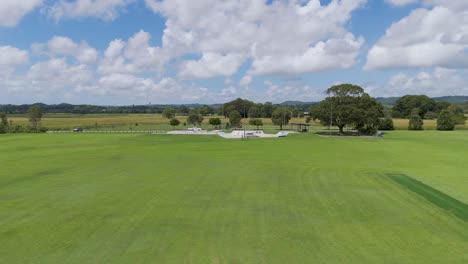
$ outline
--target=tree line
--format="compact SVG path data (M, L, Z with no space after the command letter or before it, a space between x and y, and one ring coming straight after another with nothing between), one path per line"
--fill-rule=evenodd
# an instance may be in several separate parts
M64 104L50 104L37 103L33 104L14 105L10 104L0 105L0 112L7 114L27 114L30 107L34 105L41 107L44 113L48 113L83 114L133 114L131 113L140 114L161 114L163 110L169 107L174 107L180 115L187 114L190 109L196 108L207 114L211 113L214 114L217 105L211 105L213 106L196 104L186 105L140 105L118 106L108 106L86 105L77 105L62 103Z
M425 95L406 95L397 100L391 111L393 117L398 118L398 117L409 118L409 123L408 130L423 130L424 120L430 120L437 119L437 130L453 130L456 125L461 125L465 124L466 120L464 107L462 105L452 104L448 102L437 102L433 99L430 98Z
M5 112L0 112L0 134L9 133L31 133L46 132L48 129L41 127L41 120L43 116L43 112L42 108L38 105L33 105L28 108L27 114L29 122L28 126L23 126L16 124L11 120L9 120Z
M466 118L464 114L464 110L461 106L444 102L436 102L432 99L424 95L407 95L399 98L391 109L387 109L374 98L370 97L361 87L350 84L343 84L333 86L326 91L328 97L310 109L310 115L314 120L318 120L324 125L333 126L337 126L340 134L344 134L344 127L349 126L354 129L363 134L370 134L374 133L378 130L393 130L394 128L392 117L401 117L409 119L408 126L408 130L422 130L424 123L423 119L437 119L437 130L453 130L457 124L465 124Z
M221 119L215 115L223 116L230 121L225 124L225 128L237 128L243 125L242 120L248 118L248 123L258 128L264 124L262 118L271 118L273 124L278 126L282 130L284 125L288 125L291 118L305 118L305 122L316 121L325 126L337 126L340 133L344 133L344 128L349 127L363 134L372 134L379 130L394 130L393 118L409 118L408 130L423 130L424 120L437 119L437 130L453 130L455 125L464 124L466 120L464 107L446 102L437 102L424 95L406 95L397 99L392 108L386 108L374 98L364 92L364 88L351 84L341 84L330 87L326 92L327 97L318 103L283 106L269 102L261 103L255 103L245 99L239 98L220 105L198 105L160 106L151 110L163 115L174 128L181 124L175 115L183 115L188 117L186 123L196 126L200 125L207 116L209 122L216 130L221 128ZM45 131L40 125L43 112L52 113L75 111L81 107L85 107L89 111L99 111L113 109L124 111L131 109L132 113L148 111L149 106L113 107L105 107L81 105L75 106L66 104L54 105L35 104L30 106L25 110L26 105L17 106L5 105L0 106L0 133L38 132ZM6 115L10 113L22 113L24 111L29 117L29 126L15 125Z

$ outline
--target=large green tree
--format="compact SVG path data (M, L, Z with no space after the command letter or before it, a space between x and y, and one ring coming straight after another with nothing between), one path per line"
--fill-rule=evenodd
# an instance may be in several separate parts
M265 102L262 107L262 117L267 118L271 118L274 110L275 110L275 106L270 102Z
M436 106L437 106L436 102L432 99L425 95L405 95L397 100L393 108L394 111L399 113L403 117L409 117L412 115L416 114L423 118L425 114L429 111L436 111ZM439 104L438 108L439 107L443 107L444 104Z
M280 126L280 130L282 130L284 125L287 125L292 116L291 112L292 111L287 108L283 107L279 107L273 111L272 116L271 118L274 125L276 125Z
M246 118L249 110L251 107L255 105L252 101L247 100L239 98L238 98L234 100L226 103L221 107L223 110L223 114L225 117L229 117L230 113L235 110L239 112L243 118Z
M32 128L36 131L38 130L39 126L41 120L43 115L41 107L37 105L34 105L29 108L28 113L29 122L30 122Z
M242 118L241 114L236 110L234 110L229 113L229 121L232 126L236 127L240 127Z
M375 132L379 124L380 118L384 116L384 107L374 99L364 92L364 89L359 86L350 84L342 84L333 86L326 91L328 98L311 107L310 114L314 120L320 120L321 123L325 125L333 125L338 127L340 133L344 133L344 127L348 125L352 126L363 133L371 133Z
M187 119L187 123L195 126L197 125L201 125L202 122L204 118L197 110L192 109L192 110L189 111Z

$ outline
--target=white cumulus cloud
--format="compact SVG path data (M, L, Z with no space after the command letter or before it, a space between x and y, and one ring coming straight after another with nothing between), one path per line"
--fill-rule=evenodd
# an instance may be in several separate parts
M419 0L386 0L384 1L394 6L399 6L399 7L419 2Z
M112 20L118 17L120 11L124 9L128 4L135 2L135 0L73 0L75 1L60 0L53 4L49 9L49 16L55 20L59 20L65 18L95 17L105 20Z
M9 27L15 26L26 14L32 11L36 8L42 4L43 0L0 0L0 26Z
M355 64L355 60L359 53L360 48L364 41L362 38L356 40L353 35L349 33L342 39L330 39L325 42L320 42L306 50L305 52L298 54L271 55L255 58L252 65L251 73L255 75L259 75L283 73L296 74L300 73L315 72L344 68L349 68Z
M40 90L48 92L54 91L58 91L66 89L74 89L81 86L89 84L93 79L93 73L88 66L83 64L75 65L69 65L64 58L55 58L49 60L37 63L32 65L26 77L28 84L27 89Z
M219 76L229 76L235 73L245 58L241 55L237 54L231 54L223 55L216 53L208 52L204 53L201 59L196 61L184 61L180 66L178 74L180 78L187 79L197 79L214 77Z
M468 55L466 51L468 48L468 1L450 1L434 0L428 2L439 4L431 9L421 8L413 10L408 16L391 25L382 38L369 50L365 67L367 69L403 68L410 67L433 67L464 68L468 67Z
M417 74L411 75L401 72L390 77L388 81L382 86L375 86L366 87L366 90L375 96L399 96L407 94L423 94L434 97L438 96L455 95L464 95L468 94L468 80L462 71L437 67L431 71L421 71Z
M91 47L83 40L80 44L76 43L68 37L59 36L55 36L47 42L47 47L49 51L52 55L60 55L73 56L78 62L88 64L92 64L96 62L98 55L97 50Z
M0 46L0 71L9 71L13 70L18 66L27 63L29 59L29 55L27 51L18 49L18 48L10 46Z
M364 4L366 0L347 0L335 1L323 6L319 0L303 1L275 1L268 3L263 0L247 0L231 1L201 0L195 1L173 0L168 1L146 0L148 7L167 18L162 47L163 53L172 58L180 57L185 54L200 54L201 60L181 61L179 76L190 78L203 78L229 75L235 73L243 62L248 60L252 61L251 75L284 74L307 73L352 67L364 41L362 37L356 37L346 29L346 23L350 20L352 12ZM216 56L220 60L213 60Z

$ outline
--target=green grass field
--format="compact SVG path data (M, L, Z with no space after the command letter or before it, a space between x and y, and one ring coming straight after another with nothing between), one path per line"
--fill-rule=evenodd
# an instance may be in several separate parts
M277 139L228 140L213 136L197 136L90 134L33 134L0 135L0 263L373 263L468 263L468 131L445 132L427 131L420 132L394 131L381 138L327 138L308 133Z

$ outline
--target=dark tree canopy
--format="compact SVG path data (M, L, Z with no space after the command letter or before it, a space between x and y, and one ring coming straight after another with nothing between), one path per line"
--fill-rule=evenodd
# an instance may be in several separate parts
M223 113L224 116L227 117L229 116L231 112L235 110L239 112L243 118L246 118L249 110L251 107L255 105L252 101L247 100L239 98L238 98L234 100L226 103L222 105Z
M424 118L424 119L428 120L432 120L437 118L438 116L439 115L435 112L429 111L425 113Z
M206 116L211 115L215 113L215 109L212 107L207 105L203 105L199 110L201 115Z
M280 107L273 111L272 116L271 118L274 125L276 125L280 126L281 131L282 130L284 125L287 125L292 116L291 112L288 108L282 107Z
M436 102L432 99L425 95L405 95L397 100L394 105L393 110L399 113L403 117L408 117L416 114L423 118L425 114L429 111L436 111ZM444 103L438 106L443 107Z
M453 115L447 110L442 110L440 113L438 118L437 119L437 130L441 130L446 131L453 130L455 127L455 122L453 119Z
M443 101L441 102L437 102L435 103L435 107L433 111L433 112L438 113L440 113L440 111L445 110L451 105L449 102L445 102Z
M176 114L176 110L173 108L165 108L162 113L162 117L163 116L168 119L170 119L174 118Z
M258 118L262 116L260 109L256 106L252 106L249 110L248 113L248 117L251 118Z
M181 114L188 114L190 110L187 106L183 105L179 106L179 109L178 109Z
M380 118L384 116L383 110L384 112L383 106L363 91L365 90L359 86L350 84L342 84L333 86L327 90L327 95L329 95L326 99L315 105L311 108L310 113L311 117L315 120L320 120L321 123L325 125L333 125L338 127L340 133L343 133L345 125L350 125L357 129L363 133L374 133L380 124Z

